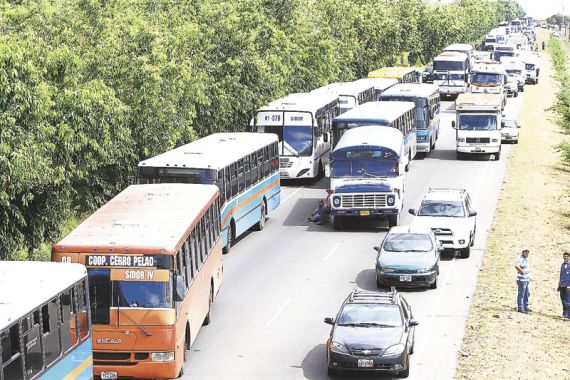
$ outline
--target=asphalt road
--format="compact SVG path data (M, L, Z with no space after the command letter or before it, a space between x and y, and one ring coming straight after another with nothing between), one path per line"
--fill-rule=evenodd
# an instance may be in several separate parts
M236 243L229 255L224 256L224 282L212 308L212 323L201 330L191 350L184 379L326 379L325 343L331 327L323 323L324 316L334 317L344 299L356 287L372 290L376 289L374 269L376 252L371 248L381 242L386 230L375 223L354 223L342 231L334 231L331 225L308 224L305 219L315 207L319 198L324 198L328 182L326 178L312 184L285 184L282 188L281 205L270 217L263 232L249 232ZM504 145L500 161L495 161L487 156L467 161L456 161L455 156L455 132L450 125L455 115L453 102L442 102L440 137L435 150L426 158L413 161L407 176L404 210L416 208L428 187L461 187L469 190L478 213L476 242L469 259L453 258L447 255L442 256L438 290L400 290L413 308L414 316L421 323L416 329L416 348L411 360L410 379L453 379L457 355L460 348L471 297L475 288L477 274L480 268L487 232L491 224L506 167L506 162L511 146ZM509 116L517 115L522 95L517 98L509 98L505 114ZM347 374L339 378L378 378L378 375ZM413 216L402 213L401 224L408 224Z

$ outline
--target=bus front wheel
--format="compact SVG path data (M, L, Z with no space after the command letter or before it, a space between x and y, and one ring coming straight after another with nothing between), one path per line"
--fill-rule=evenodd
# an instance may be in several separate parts
M333 219L333 224L334 230L341 230L343 226L343 222L341 217L337 216L336 215Z

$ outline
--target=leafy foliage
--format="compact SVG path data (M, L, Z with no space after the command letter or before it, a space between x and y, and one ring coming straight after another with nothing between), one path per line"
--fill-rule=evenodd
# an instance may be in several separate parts
M568 62L568 56L566 52L562 47L559 39L551 38L548 45L554 68L556 77L560 83L560 87L557 96L557 100L553 108L560 116L560 122L563 129L566 134L570 134L570 73L567 66ZM566 140L557 146L557 149L561 151L566 162L570 164L570 142Z
M500 21L523 13L514 1L461 0L445 5L416 0L383 1L367 0L281 0L180 0L77 0L0 0L0 224L0 259L11 258L23 250L30 259L41 243L55 240L68 220L92 211L126 186L138 161L213 132L247 130L252 112L262 104L291 92L305 91L333 81L353 80L378 67L395 64L405 51L414 62L427 62L446 45L453 42L475 42Z

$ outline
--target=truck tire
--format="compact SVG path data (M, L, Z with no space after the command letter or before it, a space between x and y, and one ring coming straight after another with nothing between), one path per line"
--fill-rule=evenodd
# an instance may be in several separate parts
M468 245L467 247L460 250L460 256L465 259L470 257L470 246Z
M343 222L341 217L337 216L336 215L333 219L333 226L334 230L341 230L343 226Z
M388 222L389 228L393 227L398 225L399 221L399 214L395 215L390 215L388 218Z

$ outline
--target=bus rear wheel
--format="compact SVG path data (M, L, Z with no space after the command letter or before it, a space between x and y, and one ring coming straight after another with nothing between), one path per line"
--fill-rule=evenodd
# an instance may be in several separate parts
M264 228L265 223L266 219L266 211L265 204L262 200L260 207L260 218L258 222L256 223L255 228L256 231L262 231Z
M210 324L211 320L211 312L213 301L214 294L213 291L213 287L210 287L209 302L208 312L203 322L203 326L206 326Z
M234 224L230 223L227 234L227 241L226 245L223 250L223 252L224 254L228 254L231 250L234 237L233 236L233 225Z

